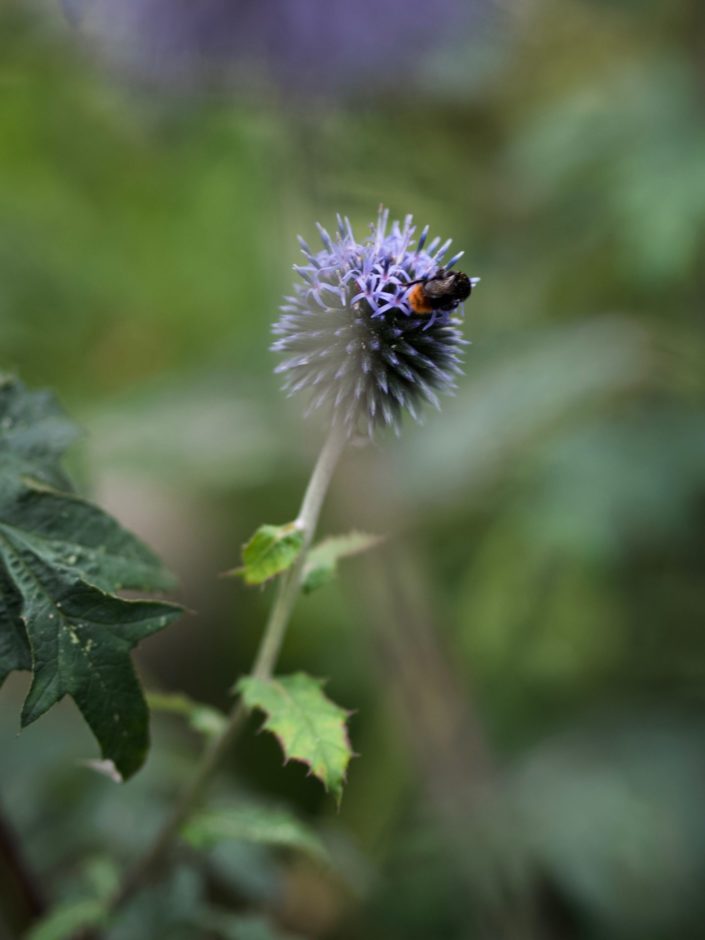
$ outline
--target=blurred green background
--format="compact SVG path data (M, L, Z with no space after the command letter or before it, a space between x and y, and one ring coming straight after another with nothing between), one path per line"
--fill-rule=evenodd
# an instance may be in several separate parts
M350 453L336 478L322 524L326 532L358 526L390 536L371 556L351 561L338 582L299 602L281 667L329 677L330 697L353 710L354 761L340 812L299 765L282 768L277 743L250 731L220 782L219 791L285 802L322 831L334 860L327 869L300 856L236 844L199 864L186 855L169 888L173 902L146 898L109 937L206 937L187 920L201 897L215 895L227 910L266 915L278 929L302 937L387 940L523 937L590 938L702 938L705 861L705 585L703 571L705 504L705 17L701 0L506 0L389 81L328 95L289 94L274 84L162 83L116 68L56 9L10 1L0 9L0 366L36 386L51 386L87 432L73 467L88 491L159 551L182 580L181 600L195 612L142 647L138 659L146 684L226 707L231 681L249 667L271 596L217 577L238 560L240 546L258 524L292 518L323 432L276 388L269 332L297 259L295 236L346 212L362 236L381 202L465 249L464 270L483 279L466 308L467 368L456 398L402 435ZM105 855L131 858L192 763L199 742L173 718L155 718L152 757L139 778L123 789L91 775L75 759L94 755L94 744L69 704L16 737L18 707L27 682L19 676L2 689L0 799L54 898L70 895Z

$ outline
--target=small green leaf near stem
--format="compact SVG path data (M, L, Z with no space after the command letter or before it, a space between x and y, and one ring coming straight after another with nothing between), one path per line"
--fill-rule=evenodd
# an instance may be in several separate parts
M304 543L304 533L297 522L280 525L262 525L245 545L242 550L243 566L226 573L241 576L247 585L259 585L286 570L292 565L301 551Z

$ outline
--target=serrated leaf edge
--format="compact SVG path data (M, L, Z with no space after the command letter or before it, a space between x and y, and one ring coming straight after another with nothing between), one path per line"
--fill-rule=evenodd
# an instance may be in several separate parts
M242 684L255 677L243 676L235 683L234 690L241 694L247 708L251 711L258 710L264 713L265 719L256 733L260 734L265 731L272 735L278 742L284 757L282 766L286 767L292 761L299 763L307 767L307 777L314 776L323 786L326 793L333 792L339 808L342 798L343 784L347 782L349 762L360 755L353 750L346 721L357 712L350 710L328 698L328 702L343 713L343 733L347 748L348 759L346 765L341 774L341 783L339 787L335 787L313 771L311 761L305 758L287 754L287 750L280 734L267 725L272 717L268 710L259 704L251 706L246 703ZM289 678L300 675L312 680L323 690L329 679L311 676L306 673L292 673ZM276 678L271 678L266 680L261 680L274 684L278 683Z
M116 527L136 541L153 556L155 565L164 577L164 584L158 588L154 588L147 586L134 590L145 590L152 594L160 594L176 588L179 580L163 564L154 551L137 536L128 530L115 518L109 513L91 501L73 492L59 489L30 475L22 474L19 479L27 488L36 492L54 495L69 502L82 505L109 519ZM31 544L31 539L27 539L24 531L11 526L14 532L23 540L30 550L35 550ZM68 566L59 562L54 563L63 570L70 571ZM77 549L82 548L79 543L70 543L66 544L76 544ZM90 581L86 581L90 586L95 587ZM108 594L100 588L96 586L96 589ZM112 557L106 554L106 558Z

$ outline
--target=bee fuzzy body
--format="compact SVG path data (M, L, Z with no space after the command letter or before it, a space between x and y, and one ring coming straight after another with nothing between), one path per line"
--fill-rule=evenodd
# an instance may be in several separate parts
M451 312L470 296L475 281L462 272L450 271L441 268L435 274L410 282L406 300L414 314L418 316L427 316L439 312Z

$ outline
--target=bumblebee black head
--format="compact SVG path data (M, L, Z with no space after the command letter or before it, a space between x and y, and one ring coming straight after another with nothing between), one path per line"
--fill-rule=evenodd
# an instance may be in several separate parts
M472 282L469 276L463 272L451 272L448 278L453 280L451 291L456 299L461 303L470 296L472 289Z

